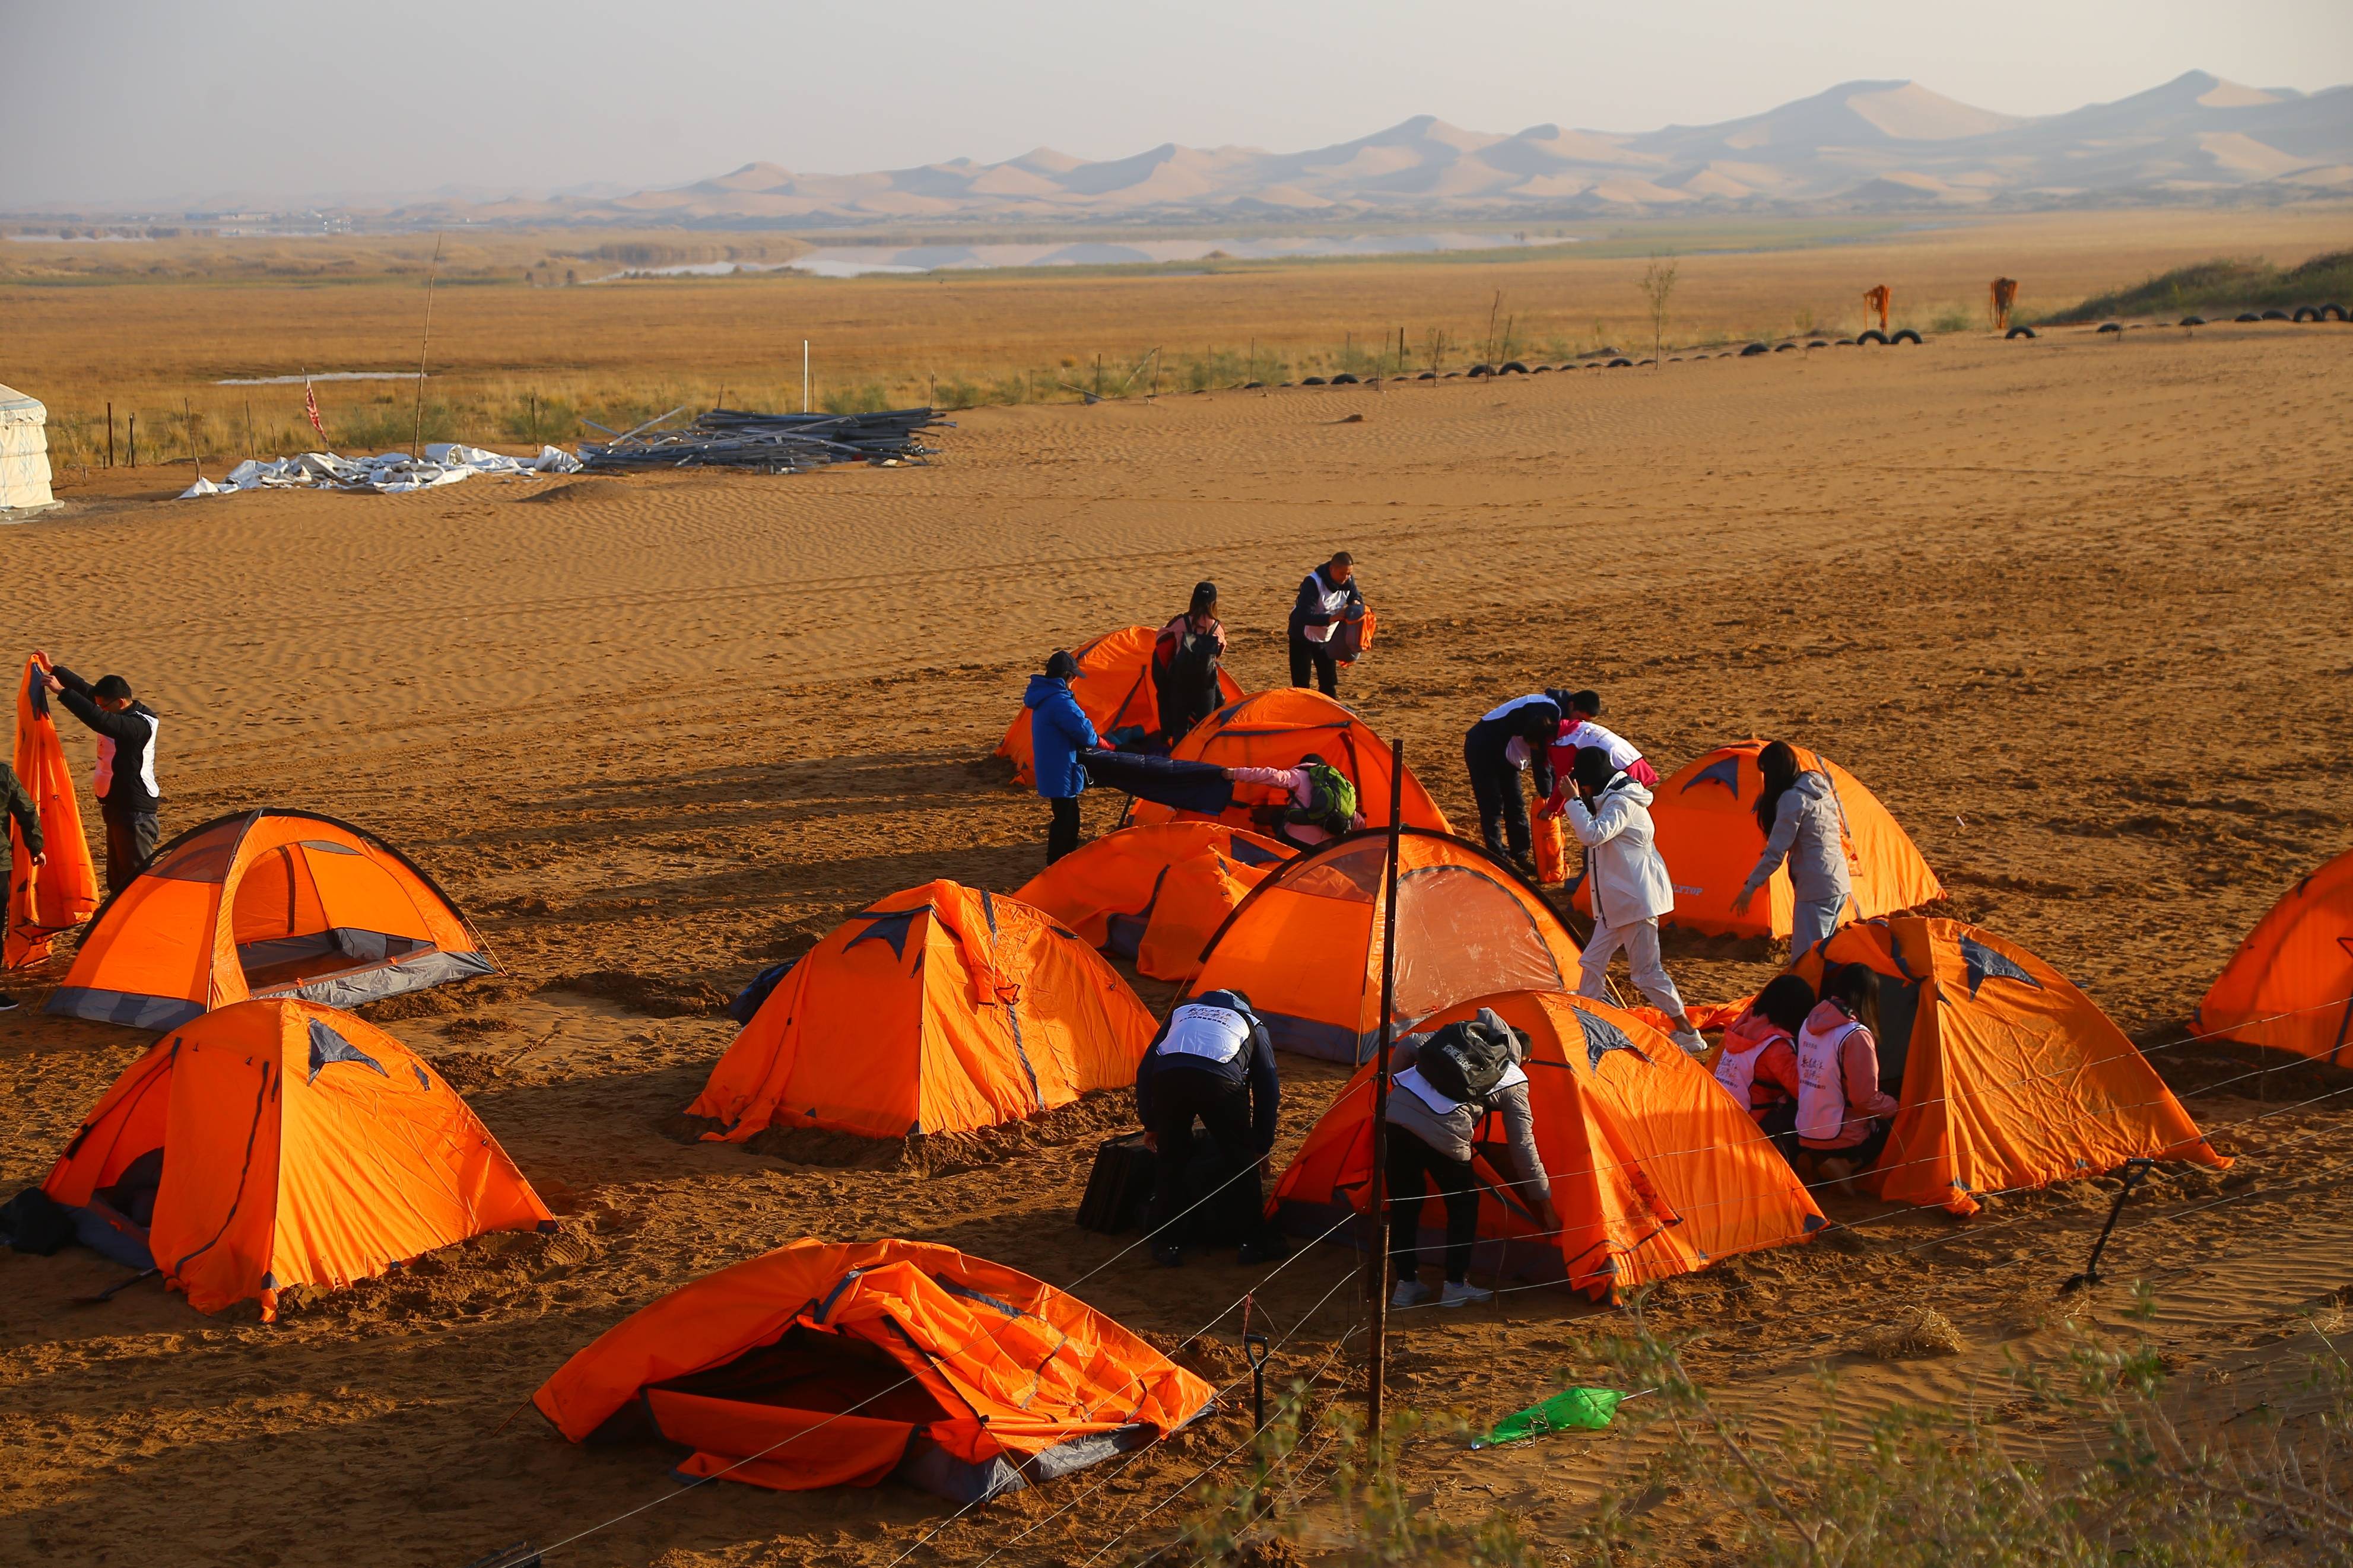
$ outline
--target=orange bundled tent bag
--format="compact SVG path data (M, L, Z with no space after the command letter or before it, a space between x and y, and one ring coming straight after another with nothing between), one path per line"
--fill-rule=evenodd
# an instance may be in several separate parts
M1171 752L1173 759L1225 766L1293 768L1312 753L1338 769L1356 786L1359 810L1369 827L1388 826L1391 786L1391 751L1387 742L1344 704L1312 689L1285 688L1248 696L1219 710L1188 733ZM1407 826L1444 833L1452 831L1444 814L1409 768L1403 781L1401 816ZM1234 800L1220 819L1239 826L1254 826L1256 810L1285 803L1281 792L1264 786L1237 786ZM1132 801L1125 820L1128 825L1149 825L1190 816L1155 802Z
M2336 1064L2353 1062L2353 853L2348 851L2303 879L2270 910L2246 938L2198 1006L2193 1022L2199 1032L2253 1046L2299 1053Z
M1561 1230L1548 1236L1517 1181L1498 1116L1480 1130L1473 1169L1482 1185L1475 1266L1487 1275L1535 1283L1559 1282L1604 1298L1743 1252L1806 1240L1826 1222L1788 1163L1705 1069L1650 1025L1606 1004L1561 993L1519 993L1466 1002L1426 1022L1425 1027L1469 1017L1486 1005L1528 1037L1527 1074L1537 1149L1551 1184ZM1340 1223L1367 1211L1371 1176L1373 1068L1366 1064L1319 1120L1276 1185L1269 1208L1274 1221L1293 1236L1352 1239L1365 1227ZM1425 1248L1442 1244L1442 1208L1424 1204Z
M207 1011L254 996L285 995L341 1008L496 971L481 942L448 896L413 862L364 829L312 813L267 808L216 819L187 831L160 849L141 876L107 902L85 936L66 979L47 1005L47 1012L151 1030L169 1029Z
M49 710L43 664L28 658L17 694L13 765L19 781L35 804L47 863L36 868L12 821L9 826L11 854L5 952L0 953L0 966L13 969L35 964L47 956L54 937L84 923L100 906L99 884L83 831L73 777Z
M343 1287L429 1251L486 1232L554 1226L550 1212L461 1097L406 1046L364 1021L314 1004L279 999L243 1001L166 1034L100 1099L41 1186L47 1197L73 1213L81 1240L131 1267L154 1268L199 1310L211 1312L251 1298L274 1320L279 1292L298 1285Z
M1067 855L1017 891L1015 897L1062 922L1095 947L1134 962L1140 974L1181 983L1195 975L1208 941L1247 893L1295 851L1267 837L1220 823L1188 820L1118 829Z
M1187 995L1232 989L1247 994L1280 1050L1355 1064L1368 1059L1378 1039L1388 834L1368 829L1302 853L1272 872L1243 900L1211 942ZM1442 834L1409 828L1401 832L1395 1008L1399 1033L1471 998L1507 991L1565 990L1574 982L1579 952L1573 936L1539 893L1480 847Z
M890 1239L842 1245L807 1237L698 1279L639 1310L570 1358L533 1396L537 1408L572 1442L650 1436L693 1450L676 1473L684 1479L719 1478L781 1490L877 1484L892 1475L965 1505L1060 1477L1167 1436L1213 1408L1213 1390L1107 1316L1027 1274L940 1246Z
M1100 736L1116 730L1133 726L1157 731L1160 722L1151 662L1157 632L1140 625L1104 634L1071 650L1079 666L1079 675L1071 682L1071 694ZM1017 784L1027 787L1035 784L1030 711L1025 708L1015 717L993 754L1013 763ZM1222 700L1231 702L1243 695L1240 684L1220 668L1219 679Z
M1744 914L1735 914L1730 905L1765 849L1766 837L1754 815L1764 784L1757 759L1767 742L1753 740L1709 751L1659 784L1650 811L1656 831L1656 843L1673 884L1675 907L1661 922L1715 935L1789 937L1794 900L1786 868L1776 868L1767 886ZM1844 819L1852 889L1848 918L1864 920L1910 910L1945 897L1945 890L1909 837L1883 804L1841 766L1810 751L1796 749L1800 768L1827 773ZM1577 909L1590 913L1589 889L1579 885Z
M1800 957L1793 970L1819 988L1826 965L1865 964L1880 976L1874 1005L1863 1016L1878 1044L1881 1087L1900 1102L1891 1136L1876 1163L1857 1177L1887 1201L1941 1206L1963 1215L1978 1209L1977 1194L2097 1175L2138 1156L2225 1165L2141 1053L2087 996L2043 961L2012 942L1959 921L1906 916L1852 923Z
M836 928L780 980L720 1061L687 1114L722 1122L705 1140L743 1142L771 1127L821 1128L879 1139L965 1131L1025 1118L1063 1105L1090 1091L1129 1085L1155 1029L1152 1018L1119 975L1074 932L1018 900L940 879L886 898Z

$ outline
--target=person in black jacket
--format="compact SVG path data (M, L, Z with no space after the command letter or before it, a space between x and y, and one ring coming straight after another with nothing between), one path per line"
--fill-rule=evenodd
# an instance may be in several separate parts
M14 822L32 866L39 867L47 863L37 804L7 763L0 761L0 805ZM0 1011L14 1010L18 1005L14 997L0 993ZM0 919L14 919L6 908L7 893L0 891Z
M1213 1191L1204 1195L1199 1208L1210 1235L1244 1235L1240 1261L1249 1265L1280 1255L1280 1243L1264 1228L1261 1177L1275 1140L1281 1085L1268 1033L1241 992L1212 990L1174 1009L1138 1066L1135 1087L1138 1114L1159 1160L1148 1223L1155 1261L1171 1268L1183 1262L1180 1217L1187 1217L1187 1168L1193 1158L1193 1126L1198 1118L1211 1142L1216 1160Z
M95 786L106 831L109 893L119 892L138 877L154 853L159 838L160 790L155 772L159 720L153 710L135 700L130 683L121 675L109 675L92 684L64 667L51 664L47 679L48 689L80 722L98 735L98 767Z
M1337 663L1331 645L1335 632L1352 608L1361 612L1365 601L1354 580L1352 554L1340 551L1304 577L1289 619L1291 684L1298 689L1309 686L1312 680L1327 696L1336 695Z
M1487 850L1499 858L1505 858L1507 832L1509 858L1533 876L1532 832L1521 780L1522 770L1533 770L1538 799L1549 799L1556 787L1550 749L1565 714L1556 694L1546 691L1517 698L1488 711L1465 734L1464 757Z

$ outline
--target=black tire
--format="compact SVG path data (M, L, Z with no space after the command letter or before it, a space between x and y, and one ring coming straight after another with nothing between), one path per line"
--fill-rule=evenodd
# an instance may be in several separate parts
M1809 340L1805 346L1810 349L1826 346L1830 346L1826 340Z
M1683 356L1669 356L1668 363L1683 363Z
M1850 338L1836 340L1835 346L1856 346L1856 340Z
M1532 368L1531 374L1548 374L1555 368L1547 364L1539 364Z
M1328 385L1358 384L1360 378L1352 373L1340 373L1329 378Z
M2258 322L2263 319L2259 314L2251 311L2241 313L2234 318L2234 321L2240 323L2246 323Z
M1495 373L1494 367L1483 363L1472 365L1466 374L1473 378L1493 376Z
M2290 319L2288 313L2281 310L2274 309L2265 310L2261 313L2260 319L2266 321L2286 321Z
M1320 376L1309 376L1303 379L1300 384L1303 386L1323 386L1328 384L1326 379Z
M1705 353L1700 353L1691 357L1694 363L1709 359L1711 356Z
M1510 361L1500 366L1497 374L1530 374L1527 365L1519 361Z
M2021 325L2010 328L2005 334L2005 341L2015 340L2021 338L2032 340L2038 336L2035 331L2029 327Z
M1426 371L1418 374L1417 380L1434 380L1438 378L1435 371Z
M2101 324L2096 330L2096 334L2122 333L2125 329L2121 323L2114 321L2108 321Z
M1793 342L1785 342L1774 346L1773 353L1792 352L1799 346Z
M2192 314L2180 319L2178 325L2183 328L2192 328L2207 324L2203 318Z
M1293 387L1298 384L1287 381L1280 384L1280 386L1286 389Z
M2292 317L2293 322L2301 323L2321 320L2319 311L2312 306L2302 306L2295 309Z
M1242 390L1261 389L1264 386L1264 383L1258 381L1250 381L1243 384Z
M1462 378L1464 373L1459 372L1453 372L1451 373L1444 373L1442 379L1459 379Z
M1765 354L1770 352L1767 345L1760 342L1751 342L1739 351L1740 357L1753 357Z
M2325 321L2332 320L2337 322L2345 322L2353 318L2348 318L2347 308L2342 305L2332 302L2318 307L2318 319Z
M1857 335L1855 342L1859 344L1873 344L1886 345L1889 341L1886 335L1876 329L1864 331Z
M1621 356L1609 361L1606 368L1630 368L1633 362L1627 357Z
M1900 344L1907 342L1919 347L1923 342L1921 335L1915 331L1911 329L1902 329L1894 333L1890 340L1891 344Z

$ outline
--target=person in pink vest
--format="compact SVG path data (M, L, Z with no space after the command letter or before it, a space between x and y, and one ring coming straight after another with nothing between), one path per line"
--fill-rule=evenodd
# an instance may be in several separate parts
M1796 1040L1799 1086L1796 1125L1800 1146L1816 1153L1818 1170L1824 1178L1841 1182L1871 1165L1884 1149L1900 1102L1880 1089L1877 1045L1871 1030L1859 1020L1863 1001L1876 990L1876 975L1867 965L1847 964L1825 973L1821 1000L1807 1016Z
M1270 836L1295 848L1309 848L1366 826L1366 817L1356 806L1352 780L1317 753L1309 753L1293 768L1236 766L1224 769L1229 781L1285 791L1286 804L1271 808L1257 825ZM1342 783L1350 786L1345 797L1335 786Z
M1727 1030L1713 1074L1787 1158L1794 1159L1798 1151L1796 1121L1801 1085L1795 1048L1796 1037L1817 1002L1813 988L1800 975L1784 974L1770 982Z

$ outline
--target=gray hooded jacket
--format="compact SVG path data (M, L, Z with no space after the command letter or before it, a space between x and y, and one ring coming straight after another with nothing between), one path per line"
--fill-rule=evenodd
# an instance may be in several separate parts
M1412 1089L1392 1082L1388 1097L1387 1119L1392 1129L1409 1132L1449 1159L1467 1163L1473 1154L1472 1142L1488 1113L1499 1113L1516 1170L1506 1177L1518 1183L1518 1194L1529 1200L1549 1196L1549 1182L1535 1143L1528 1086L1523 1073L1516 1081L1498 1087L1478 1102L1444 1102L1451 1108L1443 1110ZM1403 1036L1389 1059L1392 1074L1412 1068L1428 1031ZM1481 1022L1499 1031L1507 1028L1500 1016L1483 1007L1478 1016ZM1512 1033L1515 1062L1525 1058L1519 1035Z
M1752 894L1765 886L1775 868L1787 859L1794 900L1801 903L1842 904L1850 895L1849 871L1841 837L1842 815L1831 778L1820 771L1805 770L1778 801L1774 823L1762 855L1744 886Z

